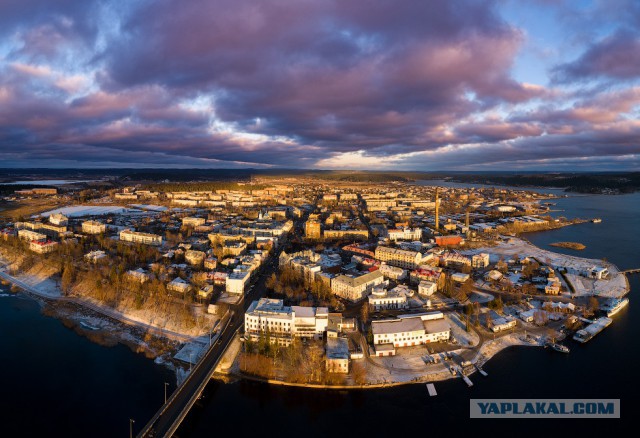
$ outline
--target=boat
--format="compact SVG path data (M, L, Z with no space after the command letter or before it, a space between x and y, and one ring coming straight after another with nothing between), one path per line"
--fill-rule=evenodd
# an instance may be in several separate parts
M612 319L605 317L599 318L583 329L577 331L573 337L574 340L581 343L586 343L612 323Z
M550 346L553 350L563 353L568 353L570 352L569 348L564 345L556 343L551 343Z
M616 314L623 308L627 306L629 302L629 298L624 298L622 299L615 299L611 301L604 306L602 310L606 312L607 317L610 317Z
M602 221L602 219L600 218L595 218L590 221L593 223L601 223Z

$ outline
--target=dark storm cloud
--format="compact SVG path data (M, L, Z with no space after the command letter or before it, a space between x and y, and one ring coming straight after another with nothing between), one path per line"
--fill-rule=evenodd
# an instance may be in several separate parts
M465 166L579 157L583 155L620 155L636 153L638 91L631 87L611 90L609 85L566 92L516 81L511 72L526 39L526 31L512 26L500 15L501 1L377 1L364 3L352 0L237 0L43 1L2 2L0 6L0 35L6 43L0 46L0 160L17 166L32 161L37 165L73 162L153 165L234 166L244 165L368 167ZM578 58L555 68L559 88L585 78L619 78L631 81L637 73L638 38L633 30L620 30L586 48ZM629 20L618 17L619 22L632 29Z

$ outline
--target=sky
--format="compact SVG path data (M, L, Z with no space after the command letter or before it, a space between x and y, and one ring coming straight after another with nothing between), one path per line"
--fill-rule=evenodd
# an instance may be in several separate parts
M370 0L5 0L0 3L0 167L145 168L297 168L440 171L535 170L571 171L640 170L640 0Z

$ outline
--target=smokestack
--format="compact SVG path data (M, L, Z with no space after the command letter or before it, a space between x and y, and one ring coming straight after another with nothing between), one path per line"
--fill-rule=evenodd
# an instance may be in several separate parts
M469 209L467 206L466 212L465 225L467 228L468 230L469 224Z
M439 204L438 191L438 187L436 187L435 194L435 231L439 231Z

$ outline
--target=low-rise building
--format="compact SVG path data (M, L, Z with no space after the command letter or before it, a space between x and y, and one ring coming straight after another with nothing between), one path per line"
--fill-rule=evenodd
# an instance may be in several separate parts
M375 251L375 258L390 265L407 269L416 269L420 264L422 260L422 256L420 252L403 250L401 249L382 246L378 246Z
M101 250L95 250L85 254L84 259L92 263L96 263L101 260L106 258L107 257L105 252Z
M21 229L19 230L18 231L18 237L23 240L32 241L38 241L42 242L47 240L47 236L44 234L26 229Z
M65 228L68 224L68 217L60 213L54 213L49 216L49 222L52 224L60 226L65 226Z
M325 349L325 367L328 372L345 374L349 372L350 355L348 342L347 338L337 337L339 338L327 338Z
M419 282L418 289L418 294L421 296L425 297L429 297L434 294L437 290L437 284L434 282L433 282L425 280Z
M373 321L371 325L374 341L374 347L378 356L395 354L395 348L420 345L433 342L448 341L450 337L450 332L451 328L444 318L433 318L428 314L406 317L396 319L379 321ZM388 348L389 344L394 348Z
M227 276L226 281L226 292L232 294L237 294L242 295L245 291L250 279L250 272L245 270L235 270Z
M34 252L41 254L45 254L53 251L58 247L58 242L52 241L33 240L29 244L29 249Z
M86 234L102 234L106 232L106 225L102 223L97 221L90 220L82 222L82 232Z
M169 291L184 295L191 290L191 285L180 277L178 277L168 283L167 288Z
M389 239L394 241L401 240L407 240L420 241L422 237L422 228L404 228L402 229L391 229L387 232Z
M185 260L189 265L194 266L199 266L203 264L206 255L204 252L195 250L187 250L185 253Z
M144 283L150 280L151 276L148 272L141 268L139 268L134 270L130 270L126 272L126 277L131 280L136 282L143 283Z
M479 253L481 254L476 254L472 256L471 260L471 264L472 268L477 269L483 269L489 266L490 262L490 257L488 253Z
M383 276L377 269L376 271L355 277L346 275L338 275L331 280L331 289L334 294L349 301L356 302L361 300L367 296L375 286L381 284L384 280Z
M395 288L387 291L382 284L373 288L371 295L368 296L368 306L374 311L378 311L392 309L404 309L408 308L408 296L407 292L408 288L405 286L398 286Z
M151 245L162 245L162 236L148 233L138 232L133 231L128 229L124 229L126 230L121 231L119 235L121 241L146 244Z
M195 227L200 226L205 224L206 220L207 219L196 217L186 217L182 218L182 225L186 227Z

